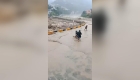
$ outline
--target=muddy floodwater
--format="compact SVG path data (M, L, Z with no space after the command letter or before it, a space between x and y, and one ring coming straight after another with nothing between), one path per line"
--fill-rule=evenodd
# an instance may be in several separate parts
M91 55L92 51L92 21L90 20L84 20L88 26L87 31L84 30L85 26L83 26L80 28L74 29L69 31L65 31L60 33L61 32L54 33L56 34L50 35L48 37L49 40L48 45L49 45L48 50L49 50L48 55L48 80L92 80L92 59ZM82 34L81 41L78 42L77 39L74 38L75 32L77 30L81 30Z

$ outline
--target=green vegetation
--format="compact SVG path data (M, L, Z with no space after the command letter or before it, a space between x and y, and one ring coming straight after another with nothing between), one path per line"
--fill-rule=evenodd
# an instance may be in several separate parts
M81 14L81 17L92 18L92 14L87 14L86 11L82 11L84 12Z
M49 15L50 16L60 16L62 14L69 14L70 12L69 11L57 6L58 7L54 7L54 9L52 6L48 5L48 10L50 10Z
M87 17L86 11L83 11L82 15L80 16L83 17Z

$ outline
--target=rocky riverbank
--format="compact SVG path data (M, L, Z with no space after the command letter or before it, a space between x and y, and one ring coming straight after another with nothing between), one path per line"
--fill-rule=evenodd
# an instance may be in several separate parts
M66 18L54 17L50 17L52 18L48 18L48 25L49 23L48 28L50 30L56 30L60 29L73 28L74 26L78 26L82 24L83 23L85 22L79 19L80 18L77 18L73 19L75 18L71 19Z

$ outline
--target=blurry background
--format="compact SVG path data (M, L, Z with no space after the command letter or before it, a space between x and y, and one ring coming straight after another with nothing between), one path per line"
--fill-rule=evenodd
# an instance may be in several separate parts
M93 22L94 28L92 29L95 29L93 33L93 60L92 73L93 71L92 78L94 80L139 80L140 78L139 76L140 72L140 63L139 65L140 59L139 60L140 53L140 48L139 50L140 42L139 44L140 39L139 34L140 36L140 22L140 18L138 17L140 12L140 5L139 7L140 1L138 0L93 0L93 12L94 18ZM101 28L95 28L97 27L98 22L104 24L102 25L98 25ZM102 15L102 17L98 17L101 12L103 12ZM99 13L98 15L95 13ZM105 18L106 16L106 20ZM96 23L96 27L95 25Z
M47 58L47 40L48 42L47 35L48 28L47 25L47 14L47 1L45 0L0 0L0 80L46 80L48 79L47 75L48 71Z
M25 15L31 13L40 13L46 11L47 11L47 4L46 6L47 2L48 1L42 0L1 0L0 3L0 11L1 9L0 17L1 21L13 19L13 18L23 16L21 15Z
M49 16L59 16L64 17L62 16L73 17L80 17L82 13L83 12L89 10L90 11L92 7L92 0L85 0L87 1L83 0L75 0L77 1L73 0L47 0L49 1L48 6L48 12Z

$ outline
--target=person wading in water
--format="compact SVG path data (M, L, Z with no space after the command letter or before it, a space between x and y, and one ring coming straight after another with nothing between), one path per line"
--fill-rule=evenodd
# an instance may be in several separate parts
M84 30L87 30L88 25L86 25Z

